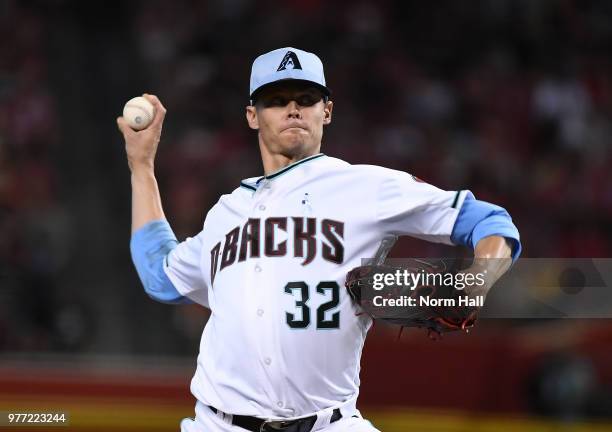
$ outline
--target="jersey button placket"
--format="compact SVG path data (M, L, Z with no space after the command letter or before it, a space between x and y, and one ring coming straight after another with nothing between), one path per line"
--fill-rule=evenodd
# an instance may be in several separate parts
M261 275L262 271L262 267L258 264L260 263L256 263L253 268L253 270L255 273L256 277ZM264 315L264 311L262 307L259 307L256 312L256 313L258 317L262 317ZM262 280L258 278L258 282ZM259 285L259 284L260 283L256 284Z
M268 197L271 189L270 181L264 178L258 186L255 196L257 198L257 202L255 204L255 212L259 214L262 212L266 211L267 207L265 204L266 195Z

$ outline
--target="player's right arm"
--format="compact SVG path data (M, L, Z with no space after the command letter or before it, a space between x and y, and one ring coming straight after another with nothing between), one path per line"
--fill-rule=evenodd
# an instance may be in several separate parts
M199 254L201 243L201 237L187 239L180 246L164 214L160 195L154 172L154 162L165 116L166 110L156 96L143 94L155 107L155 116L150 126L138 132L131 129L123 117L117 118L117 124L124 137L128 163L131 173L132 195L132 234L130 244L132 259L147 294L155 300L166 303L188 303L192 299L206 306L205 289L199 269ZM197 295L184 296L178 290L186 285L202 288Z
M117 124L125 139L125 146L129 167L131 172L132 194L132 234L149 222L156 220L165 219L157 183L154 173L154 161L161 135L162 127L165 116L166 110L156 96L146 94L142 95L151 102L155 109L155 116L151 124L142 131L133 131L122 116L117 118Z

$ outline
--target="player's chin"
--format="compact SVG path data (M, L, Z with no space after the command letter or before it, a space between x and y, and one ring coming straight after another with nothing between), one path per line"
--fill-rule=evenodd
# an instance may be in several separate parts
M292 128L292 129L281 132L281 145L287 149L300 149L308 145L311 140L310 135L305 131L301 129Z

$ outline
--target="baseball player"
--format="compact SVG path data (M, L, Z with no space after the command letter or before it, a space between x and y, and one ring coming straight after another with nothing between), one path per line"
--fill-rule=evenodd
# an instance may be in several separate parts
M242 180L230 194L223 195L205 216L202 231L179 243L164 216L153 167L166 110L156 96L145 95L157 109L152 125L140 132L132 131L121 116L116 120L125 140L133 192L131 252L135 265L148 296L165 303L198 303L212 311L202 336L196 371L190 387L196 399L195 418L182 421L180 430L187 431L377 431L357 410L361 350L372 320L360 311L343 287L347 272L361 263L361 259L374 256L382 241L390 236L407 235L431 241L473 247L476 257L501 258L489 274L493 281L508 269L521 250L518 232L505 209L476 199L468 190L443 191L406 173L370 165L353 165L320 152L324 127L331 123L333 107L320 59L314 54L290 47L271 51L256 58L252 66L246 121L257 133L264 175Z

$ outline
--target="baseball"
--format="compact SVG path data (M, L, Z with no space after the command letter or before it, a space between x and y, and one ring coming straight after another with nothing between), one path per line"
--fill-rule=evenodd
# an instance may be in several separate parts
M123 116L131 128L138 131L147 127L151 122L155 114L154 106L145 98L141 96L130 99L123 108Z

